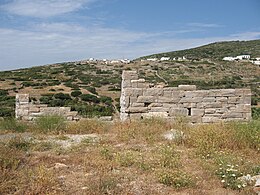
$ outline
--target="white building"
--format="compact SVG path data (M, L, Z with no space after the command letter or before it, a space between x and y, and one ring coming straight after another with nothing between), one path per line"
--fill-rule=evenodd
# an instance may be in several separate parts
M226 61L233 61L237 58L231 57L224 57L223 60Z
M124 59L120 60L121 62L127 64L131 62L129 59Z
M169 61L170 59L170 57L161 57L160 61Z
M235 59L242 60L249 60L250 59L250 55L240 55L235 57L237 58Z
M158 59L156 58L148 58L147 61L158 61Z

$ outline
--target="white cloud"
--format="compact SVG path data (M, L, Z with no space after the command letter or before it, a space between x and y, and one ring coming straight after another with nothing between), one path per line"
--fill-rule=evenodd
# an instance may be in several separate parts
M212 23L188 23L187 25L192 27L207 28L216 28L223 27L223 25L216 24Z
M256 39L260 37L260 32L245 32L240 34L230 35L226 37L215 37L178 39L174 36L170 36L170 32L154 33L136 32L127 30L98 27L92 27L84 28L75 24L61 23L43 23L35 26L30 30L0 29L0 70L9 69L15 69L21 67L27 67L31 66L51 63L84 59L91 57L98 58L134 58L154 53L170 51L194 47L209 43L218 41L237 40L245 40ZM78 29L76 30L68 31L68 29ZM175 36L174 32L171 33Z
M1 8L6 11L12 14L24 16L36 17L43 18L59 15L75 11L82 8L86 5L96 0L14 0L11 2L3 5Z

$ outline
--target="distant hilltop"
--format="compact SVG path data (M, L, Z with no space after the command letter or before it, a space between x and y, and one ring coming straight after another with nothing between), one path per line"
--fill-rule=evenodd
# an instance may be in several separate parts
M247 55L251 56L249 57L254 59L260 57L260 38L259 40L243 41L232 41L218 42L190 49L169 52L149 55L138 58L137 60L149 60L151 61L160 60L162 61L166 59L177 60L195 60L208 59L221 60L226 57L231 56L236 56Z

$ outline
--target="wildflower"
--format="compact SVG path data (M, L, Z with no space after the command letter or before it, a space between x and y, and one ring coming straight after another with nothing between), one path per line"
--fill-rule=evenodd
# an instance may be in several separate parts
M233 174L231 176L235 177L237 175Z
M221 180L222 183L226 182L224 181L226 180Z
M236 186L240 189L241 187L241 185Z
M246 187L248 185L245 183L241 185L243 186L241 187Z
M225 178L227 176L223 175L222 174L222 178Z

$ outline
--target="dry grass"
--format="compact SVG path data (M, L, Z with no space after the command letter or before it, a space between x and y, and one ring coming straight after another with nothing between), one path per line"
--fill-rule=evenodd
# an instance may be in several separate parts
M1 143L0 150L0 194L196 194L230 194L253 195L252 187L237 188L239 184L236 179L240 173L255 175L260 172L259 141L259 121L243 124L237 123L188 126L184 119L178 119L174 124L160 119L151 119L142 121L106 123L94 120L89 120L68 124L64 132L56 138L64 141L69 140L67 133L81 134L94 133L100 136L99 140L94 142L85 140L76 145L66 149L62 149L48 140L48 135L41 135L37 130L34 140L25 139L19 136L6 142ZM162 134L171 129L181 130L186 133L183 142L164 140ZM227 170L230 166L236 166L237 176L232 176L233 172L223 172L219 170ZM226 175L225 183L221 183L223 173ZM57 162L64 166L56 167Z

